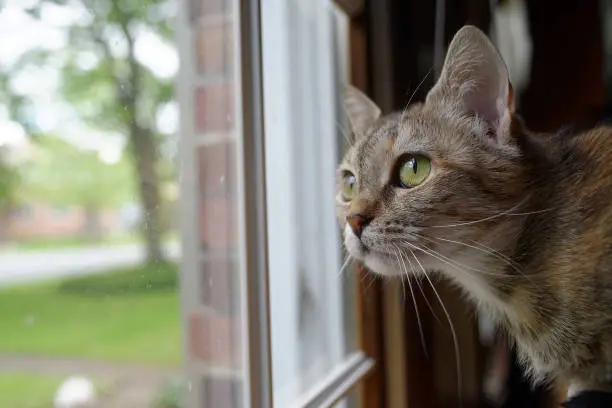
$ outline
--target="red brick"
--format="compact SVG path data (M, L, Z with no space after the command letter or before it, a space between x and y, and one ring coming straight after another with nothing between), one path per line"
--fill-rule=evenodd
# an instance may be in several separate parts
M235 112L234 101L234 88L233 83L223 83L221 84L211 84L200 87L195 91L195 118L196 132L200 135L204 135L211 132L225 132L233 129Z
M227 257L216 256L204 259L201 266L200 283L202 290L202 303L219 315L237 315L240 311L240 289L238 275L239 271L234 256L233 258L229 252Z
M193 312L190 314L188 331L189 349L191 356L213 367L231 369L240 369L242 366L242 355L243 351L242 342L246 340L242 338L240 317L236 316L230 317L218 316L213 313Z
M235 197L237 192L236 177L236 143L229 141L225 142L221 142L199 148L198 153L199 185L201 197Z
M237 378L219 378L210 377L202 379L203 383L202 389L203 393L203 403L204 407L224 408L238 408L244 406L243 403L244 398L243 393L244 388L241 379Z
M232 9L233 0L190 0L189 4L190 20L192 23L199 19L199 18L214 15L218 15L227 14L231 13Z
M235 248L238 244L237 237L237 203L235 198L205 198L201 200L200 219L201 242L204 250L227 250Z
M203 76L220 77L224 76L229 77L233 76L234 62L234 37L232 31L233 23L221 20L217 22L200 26L196 29L195 38L195 47L196 65L198 74Z

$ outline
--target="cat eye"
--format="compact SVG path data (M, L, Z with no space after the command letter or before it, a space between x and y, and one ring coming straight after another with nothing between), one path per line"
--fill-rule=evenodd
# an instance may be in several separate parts
M347 171L343 173L342 186L342 196L345 201L349 201L353 199L355 194L356 178L351 172Z
M431 168L431 164L430 159L422 155L408 155L400 162L399 169L399 183L402 188L412 188L417 186L424 182L429 175Z

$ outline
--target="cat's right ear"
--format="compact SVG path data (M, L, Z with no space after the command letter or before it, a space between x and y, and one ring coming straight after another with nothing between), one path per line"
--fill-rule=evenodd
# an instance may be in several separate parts
M360 90L353 86L346 85L343 93L344 107L350 124L353 142L364 136L368 130L381 115L381 111L377 105Z
M450 44L440 77L426 98L426 104L433 104L446 109L457 110L467 114L473 114L485 120L489 127L487 134L500 144L508 139L510 128L510 120L514 110L514 96L507 69L502 57L484 33L475 27L466 25L457 32Z

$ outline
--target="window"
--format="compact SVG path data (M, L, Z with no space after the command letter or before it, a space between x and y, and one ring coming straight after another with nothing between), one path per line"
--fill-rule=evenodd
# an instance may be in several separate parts
M284 407L297 402L356 351L353 341L356 336L351 299L344 296L343 287L348 284L339 273L343 262L334 206L335 184L334 176L339 154L338 141L342 139L341 116L338 108L339 80L346 80L346 75L338 69L335 24L339 18L330 3L321 1L303 2L292 0L283 2L263 2L262 7L262 45L268 227L268 238L272 364L275 406Z
M348 392L374 365L357 347L353 274L339 274L344 260L334 209L334 172L343 147L343 118L338 98L341 83L347 81L348 18L328 0L243 2L227 0L203 7L192 1L189 8L183 7L178 36L182 61L179 87L182 132L183 251L182 288L186 366L191 380L190 407L287 407L356 406L357 396Z

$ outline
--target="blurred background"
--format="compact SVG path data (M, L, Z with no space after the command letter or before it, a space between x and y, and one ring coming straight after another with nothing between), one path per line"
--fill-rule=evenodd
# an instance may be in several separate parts
M175 37L176 1L52 0L8 0L0 3L0 232L0 406L8 408L47 407L88 396L90 385L106 407L163 406L164 387L171 387L181 363L180 320L178 305L178 183L176 162L178 115L174 84L179 64ZM58 395L61 383L74 376L88 378L90 384L77 381Z
M78 407L137 408L316 407L335 406L349 408L462 407L554 407L565 398L563 383L548 389L529 389L511 351L490 323L477 318L456 292L443 283L406 294L400 282L379 280L345 259L334 213L335 166L347 147L347 128L339 97L342 85L350 82L371 96L387 112L423 99L438 76L449 40L463 24L475 24L490 35L507 62L517 98L517 109L534 131L577 129L609 120L612 97L612 1L443 0L0 0L0 408ZM461 365L458 369L452 333L433 290L440 292L457 334Z

